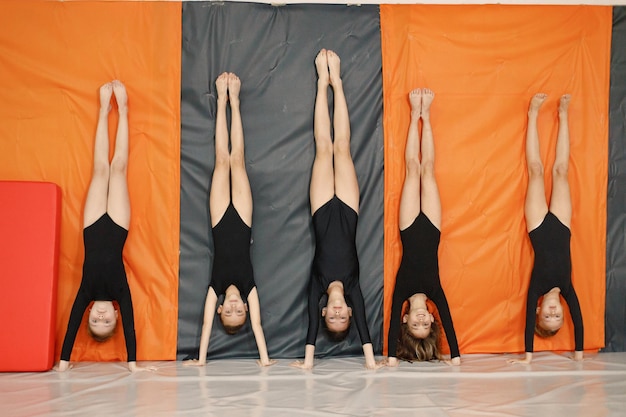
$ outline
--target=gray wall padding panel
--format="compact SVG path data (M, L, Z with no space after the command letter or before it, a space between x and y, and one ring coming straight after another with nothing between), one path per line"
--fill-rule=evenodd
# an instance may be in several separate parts
M208 195L214 162L214 138L216 109L215 78L224 71L234 72L242 79L241 106L246 144L246 159L254 200L252 258L261 305L263 325L271 358L303 357L308 318L306 294L314 248L308 192L314 153L313 112L316 87L315 56L321 48L334 49L342 59L342 75L351 118L352 150L361 191L361 211L357 235L357 247L360 258L362 291L364 295L370 332L376 353L382 350L383 238L383 164L382 87L379 10L377 6L295 5L278 7L262 4L184 2L183 7L182 80L181 213L178 359L198 354L204 302L210 277L213 252L208 209ZM257 349L249 324L236 336L227 336L216 318L209 348L209 358L258 357ZM320 328L316 352L321 355L360 355L362 351L357 330L353 327L345 342L337 344L328 341Z
M605 351L626 351L626 193L626 7L614 7L613 14L609 112L609 163L607 205L607 261Z

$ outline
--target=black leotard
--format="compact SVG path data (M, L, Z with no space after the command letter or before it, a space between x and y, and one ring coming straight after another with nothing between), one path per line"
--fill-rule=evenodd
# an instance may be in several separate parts
M319 307L319 301L331 282L340 280L343 284L346 301L353 309L353 316L362 344L372 343L367 326L365 310L363 298L359 283L359 266L355 242L358 214L335 196L318 209L313 216L313 222L316 240L316 248L309 288L309 299L308 303L309 319L309 324L306 344L315 345L321 313Z
M82 281L73 305L61 353L61 360L69 361L76 336L85 310L91 301L117 301L121 314L128 358L129 362L136 360L136 342L132 301L123 262L122 253L128 231L114 222L106 212L94 223L83 230L85 253Z
M253 271L250 255L251 235L251 228L245 224L231 202L217 225L212 229L214 246L214 256L210 286L215 290L217 296L223 295L228 287L233 283L239 290L242 298L245 302L250 292L255 286Z
M533 352L534 330L536 319L536 310L539 297L556 287L560 288L560 293L568 304L574 325L575 339L575 351L583 351L584 334L582 316L579 302L571 281L571 261L570 244L571 234L570 229L566 226L552 213L548 212L541 225L529 232L530 239L535 253L535 258L527 298L525 339L525 346L526 352Z
M388 357L395 357L397 350L397 345L400 328L402 309L402 305L408 298L417 293L423 293L436 304L449 345L452 358L459 356L459 350L455 332L446 297L440 283L438 259L438 248L440 240L440 232L422 211L407 229L400 232L403 249L402 260L397 274L392 303L392 310L388 335Z

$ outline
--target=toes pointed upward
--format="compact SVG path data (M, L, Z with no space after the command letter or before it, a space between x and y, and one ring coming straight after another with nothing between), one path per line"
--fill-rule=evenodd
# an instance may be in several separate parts
M421 111L422 95L422 90L418 88L411 90L409 94L409 99L411 106L411 110L418 113L417 114L418 116Z
M124 84L119 80L115 80L111 82L112 86L113 92L114 94L119 108L120 107L124 107L127 103L127 92Z
M562 112L567 112L568 110L571 99L571 95L569 94L565 94L560 98L559 105L559 111Z
M339 57L333 50L328 50L327 53L328 68L330 75L330 83L333 85L337 85L341 80L340 71L341 73L341 62Z
M228 87L229 95L231 98L235 98L239 96L240 89L241 85L241 81L237 75L233 73L229 73L228 76Z
M317 73L319 78L324 80L328 78L329 71L328 66L328 62L327 53L326 49L321 49L317 55L315 59L315 64Z
M431 89L427 88L423 88L422 91L422 114L429 111L429 109L434 99L435 95L435 94Z
M220 74L216 80L215 83L218 96L218 98L227 98L228 84L228 74L229 73L225 72L221 74Z
M100 104L101 108L110 110L110 102L113 91L113 86L112 82L107 82L109 83L106 83L100 87Z
M547 98L547 94L543 93L536 93L531 99L530 106L530 110L538 110L546 99Z

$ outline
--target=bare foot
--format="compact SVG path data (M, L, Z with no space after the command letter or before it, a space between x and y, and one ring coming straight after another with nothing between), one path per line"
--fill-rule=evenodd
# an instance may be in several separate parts
M567 114L571 98L571 94L564 94L560 99L559 105L559 109L558 110L560 115L562 113Z
M126 89L123 83L118 80L114 80L111 84L114 92L118 107L118 111L127 109L127 94Z
M109 112L111 108L110 100L112 95L113 89L112 83L110 82L105 84L100 87L100 103L101 109L103 109Z
M435 93L431 90L427 88L423 88L422 91L422 101L421 118L424 119L428 119L429 117L429 112L432 101L433 102L435 95Z
M229 76L227 72L224 72L217 78L215 83L216 85L218 100L220 99L227 100L228 84L228 80Z
M529 114L532 113L536 114L547 97L547 94L543 93L537 93L532 97L529 108Z
M240 99L239 98L239 94L241 85L241 82L237 75L233 73L229 73L228 76L228 90L231 101Z
M409 94L409 98L411 109L412 116L416 116L419 117L421 113L422 95L422 90L418 88L412 90Z
M330 84L334 86L341 85L340 68L340 59L338 55L334 51L328 50L327 53L328 66L330 74Z
M318 54L315 59L315 64L317 72L318 78L318 83L328 85L329 81L329 76L327 55L327 51L323 48Z

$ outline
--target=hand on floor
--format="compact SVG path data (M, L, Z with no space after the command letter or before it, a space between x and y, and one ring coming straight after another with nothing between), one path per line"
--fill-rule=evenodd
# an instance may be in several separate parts
M206 362L207 361L201 361L194 359L193 360L189 360L183 361L183 366L192 367L201 367L205 366Z
M260 359L255 362L261 367L268 367L273 365L277 363L277 360L273 359L270 359L266 362L265 362Z

